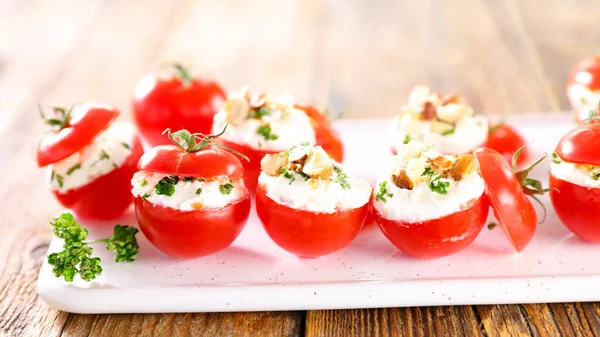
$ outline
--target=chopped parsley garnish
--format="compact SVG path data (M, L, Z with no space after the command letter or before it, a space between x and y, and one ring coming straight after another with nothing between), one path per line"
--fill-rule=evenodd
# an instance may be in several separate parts
M202 188L199 188L197 189L195 194L198 195L200 195L202 192Z
M387 192L387 181L383 181L383 182L379 184L378 190L379 190L377 194L376 195L376 200L380 201L387 202L386 198L389 197L393 197L393 194Z
M488 231L489 230L491 230L497 226L498 226L498 224L494 222L491 222L487 224Z
M113 168L117 169L119 166L115 163L113 162L112 164Z
M311 177L305 173L301 171L297 171L296 173L302 177L305 181L308 181Z
M144 193L146 194L142 195L142 199L146 200L150 195L148 193Z
M100 156L99 160L110 159L110 157L106 151L102 149L101 148Z
M260 108L261 109L251 111L249 115L248 116L249 119L258 119L262 118L262 117L270 114L271 112L264 106Z
M234 188L233 181L230 179L227 183L223 184L220 185L219 188L220 193L225 195L229 195L233 189Z
M82 164L78 163L67 170L66 175L69 176L74 172L79 169L81 169L81 165Z
M593 166L592 169L592 179L595 180L599 180L600 178L600 166Z
M185 182L192 182L196 179L193 177L184 177L183 180Z
M130 148L129 144L128 144L124 142L119 143L125 148L129 150Z
M435 174L435 172L431 167L426 167L421 176L433 176L431 175Z
M552 156L552 162L556 164L560 164L562 162L558 155L555 153L553 153Z
M403 141L403 144L408 144L411 140L411 138L409 134L406 134Z
M64 180L63 176L60 175L55 173L56 172L52 171L51 180L52 181L56 180L56 181L60 188L62 188L64 184Z
M434 192L441 194L447 194L447 189L450 185L450 182L440 180L442 179L441 175L437 174L433 175L431 180L429 183L429 188Z
M148 180L144 179L140 182L140 186L142 187L146 185L147 185L147 181Z
M343 172L342 167L334 166L334 170L337 174L337 183L339 183L341 185L342 189L349 189L351 188L347 181L348 179L347 173Z
M442 136L446 136L451 135L455 133L455 127L452 127L452 129L447 130L441 133Z
M127 226L116 225L112 236L108 238L91 241L87 241L88 231L86 228L78 224L70 213L65 213L60 216L52 219L51 224L53 228L54 235L59 238L64 240L63 250L48 255L48 263L53 267L52 271L56 277L63 277L65 281L72 282L77 274L85 281L90 281L94 279L103 272L100 265L101 259L92 255L93 250L90 244L99 243L105 243L107 250L115 251L115 262L133 262L137 257L139 247L135 236L138 232L138 229Z
M278 136L272 133L272 128L268 125L262 125L257 128L257 133L263 137L266 139L264 140L277 140L278 138Z
M289 151L284 151L283 154L287 157L289 157Z
M175 186L179 181L179 177L175 176L169 176L162 178L155 186L155 188L156 194L161 195L172 196L175 192Z
M295 179L295 178L292 172L289 171L285 168L281 168L280 173L285 178L290 180L289 185L291 185Z

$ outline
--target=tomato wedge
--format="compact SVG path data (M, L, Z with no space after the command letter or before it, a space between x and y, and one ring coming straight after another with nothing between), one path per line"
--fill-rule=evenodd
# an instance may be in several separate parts
M479 165L480 172L486 184L486 193L494 212L495 216L507 235L510 241L517 251L522 251L531 240L536 230L538 219L535 209L528 197L544 193L548 191L543 189L540 182L527 177L527 175L545 156L535 162L527 168L518 172L507 162L504 156L495 150L488 148L481 148L474 151L475 157ZM523 147L515 155L515 162Z
M69 109L54 107L53 109L57 114L57 118L44 118L45 123L58 128L45 134L38 145L37 150L37 163L39 167L43 167L65 158L73 154L89 144L102 132L118 117L119 113L118 109L109 105L95 104L77 104Z

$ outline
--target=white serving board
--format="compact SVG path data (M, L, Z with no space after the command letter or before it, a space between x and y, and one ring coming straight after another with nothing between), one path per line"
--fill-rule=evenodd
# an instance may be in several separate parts
M191 260L180 260L168 257L150 245L140 232L138 236L141 248L138 260L131 264L117 264L112 261L111 254L98 245L94 252L101 257L104 273L88 285L78 279L70 285L54 277L48 264L44 263L40 271L38 289L41 298L52 306L65 311L80 313L130 313L287 310L445 305L583 301L600 301L600 245L585 243L570 233L559 221L545 196L544 200L549 210L546 222L540 225L534 238L523 253L515 253L501 228L484 229L476 240L466 249L452 256L433 260L418 259L405 256L390 244L375 225L367 228L346 248L336 253L316 259L299 259L277 247L266 235L254 212L240 236L229 248L215 255ZM343 136L347 154L345 164L356 173L373 182L389 154L384 135L387 120L347 120L336 123ZM537 154L552 152L559 138L575 125L568 113L512 115L508 122L519 127ZM114 222L107 224L83 224L92 227L90 238L110 235ZM534 173L547 184L548 160ZM120 224L137 225L131 211ZM60 250L61 241L53 240L50 251Z

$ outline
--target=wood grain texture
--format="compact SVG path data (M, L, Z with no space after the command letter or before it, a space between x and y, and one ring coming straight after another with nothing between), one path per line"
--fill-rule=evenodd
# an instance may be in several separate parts
M227 89L236 89L247 83L255 89L294 94L298 100L349 112L348 117L392 117L414 84L425 83L440 91L458 92L466 96L478 111L497 113L568 109L564 86L569 68L582 57L597 51L599 35L596 28L600 2L592 0L422 1L343 1L300 0L280 1L152 1L0 0L0 138L0 271L0 336L222 336L426 336L430 335L467 336L600 336L600 303L433 307L292 312L130 315L76 315L57 311L44 304L36 295L35 282L51 236L48 219L61 211L43 187L43 172L34 166L31 153L37 136L43 131L35 111L37 102L68 105L76 101L96 100L118 105L127 119L133 86L142 74L156 70L162 62L178 60L192 65L199 75L217 78Z

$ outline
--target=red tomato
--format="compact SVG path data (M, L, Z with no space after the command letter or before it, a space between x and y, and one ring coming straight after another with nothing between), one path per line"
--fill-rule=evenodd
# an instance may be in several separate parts
M577 64L571 71L568 77L567 87L569 87L574 84L581 85L588 88L591 92L600 91L600 55L597 55L586 58ZM575 119L578 121L582 120L581 116L587 116L590 111L580 111L580 109L584 109L589 104L579 104L581 103L572 101L573 111L575 115ZM596 106L600 102L595 102ZM570 97L571 100L576 99Z
M600 189L596 188L590 188L574 184L570 182L557 178L550 174L550 188L555 188L556 190L551 191L550 195L553 206L559 218L571 231L584 240L592 242L600 242L600 226L598 222L600 218Z
M344 153L343 143L339 134L333 127L327 117L312 106L306 106L296 105L296 108L303 110L311 120L316 133L316 144L321 146L327 153L331 155L333 159L340 163L343 161Z
M248 196L221 208L205 209L190 211L181 211L152 204L148 201L138 197L135 200L136 217L143 233L153 245L168 255L180 258L194 258L215 253L228 247L237 237L247 222L251 206L250 196Z
M540 194L546 191L540 188L536 189L531 186L523 186L528 172L542 160L539 160L524 170L525 174L515 173L502 154L490 148L480 148L473 152L479 165L480 171L486 185L486 194L494 211L494 215L506 233L513 246L519 251L523 250L533 237L537 226L537 214L527 195Z
M278 151L268 151L256 149L252 148L248 146L231 142L221 138L216 141L231 148L247 156L250 159L247 161L241 161L244 167L245 183L249 191L255 191L256 187L258 183L258 177L261 171L261 167L260 163L263 157L267 154L272 154L280 152Z
M267 233L275 243L285 250L302 258L314 258L334 252L347 246L359 233L365 221L370 203L358 208L332 213L316 213L308 211L295 209L278 203L268 197L264 189L259 186L256 192L256 207L258 215Z
M57 199L64 207L68 208L80 217L96 219L112 219L121 215L131 204L133 200L131 193L131 180L135 172L138 161L142 155L143 151L139 137L136 136L131 145L131 153L122 165L118 168L105 175L99 177L88 184L62 193L55 191L53 193Z
M108 105L94 104L82 104L80 105L74 105L71 109L53 108L57 114L56 118L44 118L45 123L54 126L54 130L45 134L38 145L37 150L37 162L39 167L43 167L63 159L77 152L88 145L114 121L119 116L119 111L114 107Z
M157 76L149 75L142 78L135 88L133 103L133 115L135 122L145 141L152 146L169 144L168 138L162 136L163 131L168 128L177 130L186 129L193 133L209 134L213 123L213 117L218 111L226 96L224 91L216 82L194 78L189 74L188 70L179 65L173 65L174 76L170 78L164 78Z
M600 155L598 152L598 144L600 144L600 124L593 123L584 127L576 128L565 135L559 142L555 152L562 160L577 164L583 164L600 165Z
M250 196L247 192L244 197L223 207L217 208L203 208L191 211L183 211L157 205L138 197L135 200L136 215L142 231L151 243L168 255L185 258L192 258L215 253L229 246L242 230L248 218L250 210ZM156 147L145 154L139 161L138 168L141 170L179 176L199 177L208 180L226 176L231 179L242 179L244 176L242 162L232 154L221 149L210 141L221 135L205 135L190 134L186 129L173 133L169 133L169 138L180 147L169 145Z
M467 207L455 213L439 218L420 222L412 223L387 219L377 211L375 207L372 207L375 218L384 235L400 250L409 255L422 258L436 258L453 254L467 247L476 237L486 223L489 207L486 197L480 197L471 201ZM452 238L460 238L454 242Z
M511 126L502 122L501 124L494 126L490 126L490 130L486 146L502 154L509 163L511 164L514 153L519 149L526 145L524 140L520 134ZM526 147L517 159L517 163L519 166L526 162L529 158L529 151Z

